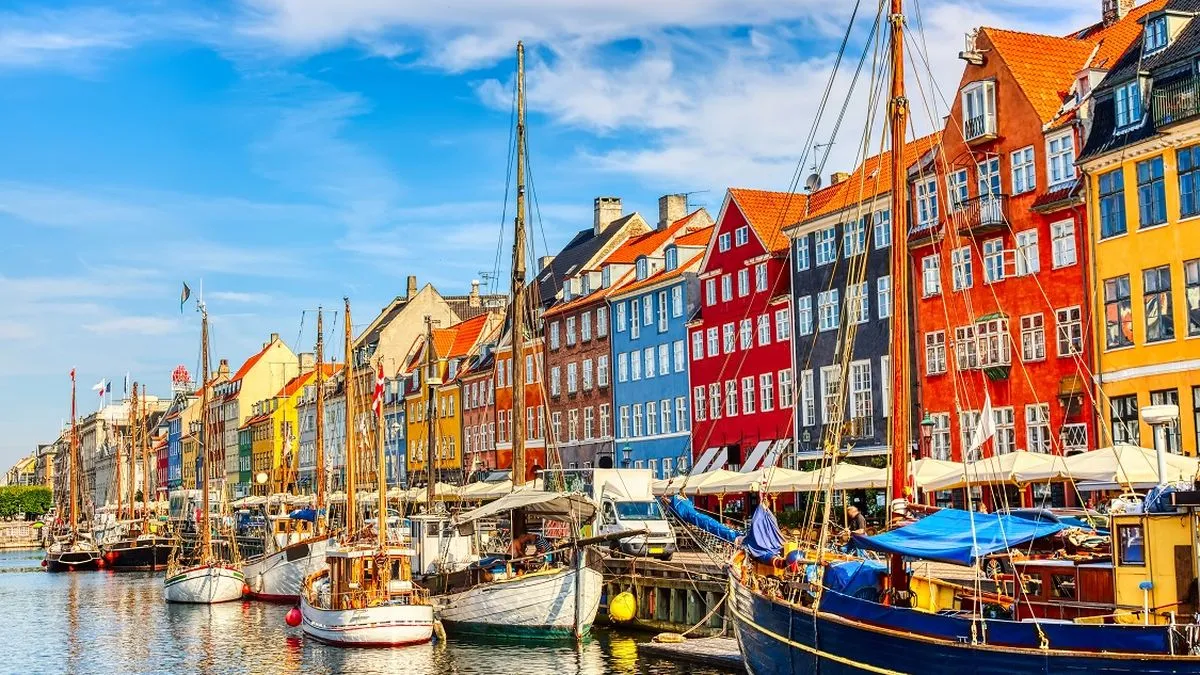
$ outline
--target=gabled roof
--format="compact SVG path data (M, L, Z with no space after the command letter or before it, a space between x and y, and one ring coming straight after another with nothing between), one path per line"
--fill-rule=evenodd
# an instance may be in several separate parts
M233 382L241 380L261 359L275 344L279 339L269 342L257 353L246 360L242 365L228 381Z
M690 223L703 221L698 217L705 209L698 209L684 217L677 220L666 227L632 237L606 258L604 262L616 264L633 264L641 255L651 255L669 242L672 238L688 227Z
M674 243L678 246L707 246L716 227L710 225L679 236Z
M686 273L695 271L695 267L699 265L705 255L701 251L672 270L661 270L641 280L634 280L624 285L613 289L609 296L620 296L659 284L680 277Z
M315 379L316 370L315 368L293 378L281 389L277 395L279 397L289 397L293 395L303 387L310 381ZM322 369L326 378L333 377L340 369L342 364L328 363L323 365Z
M802 222L810 221L877 197L890 194L892 175L891 149L866 158L845 180L817 191L810 196L809 210ZM904 147L903 166L907 167L916 161L940 141L941 133L937 132L906 143Z
M756 234L766 250L772 253L787 250L789 246L789 240L782 232L783 228L796 222L804 215L807 202L807 195L789 192L778 192L739 188L729 188L728 192L730 197Z
M639 215L635 212L614 221L597 235L591 227L579 231L542 271L535 277L537 300L540 306L547 307L556 301L564 279L575 274L599 251L618 235L631 220Z

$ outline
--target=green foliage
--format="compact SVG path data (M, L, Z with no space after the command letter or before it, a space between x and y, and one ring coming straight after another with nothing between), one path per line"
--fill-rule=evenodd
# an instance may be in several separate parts
M43 515L50 510L53 502L52 492L49 487L39 486L5 486L0 488L0 518L11 518L21 513L35 517Z

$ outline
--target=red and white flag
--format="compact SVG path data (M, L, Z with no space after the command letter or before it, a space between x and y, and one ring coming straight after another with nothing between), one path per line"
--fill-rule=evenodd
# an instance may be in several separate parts
M385 380L383 368L381 363L378 368L374 391L372 406L373 411L377 416L381 414L383 402L383 396Z

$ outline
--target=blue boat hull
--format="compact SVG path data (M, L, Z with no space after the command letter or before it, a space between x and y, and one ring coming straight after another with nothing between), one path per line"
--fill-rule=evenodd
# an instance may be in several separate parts
M1200 673L1200 658L1069 652L1051 649L987 645L932 638L852 620L824 612L818 612L753 593L736 578L730 581L732 619L748 671L753 675L829 675L875 673L945 674L949 675L1035 673L1091 673L1114 674Z

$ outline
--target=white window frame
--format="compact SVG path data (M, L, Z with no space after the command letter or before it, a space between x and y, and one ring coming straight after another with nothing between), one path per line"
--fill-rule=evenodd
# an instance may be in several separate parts
M1042 313L1030 314L1020 317L1022 360L1026 362L1042 361L1046 359L1045 328L1045 319Z
M1052 247L1052 265L1054 269L1058 269L1075 265L1078 261L1077 243L1075 233L1075 224L1073 219L1067 219L1051 223L1050 227Z
M1035 152L1033 144L1012 152L1010 156L1012 194L1016 195L1036 190Z
M1050 188L1060 187L1074 179L1076 174L1075 161L1074 134L1072 128L1063 132L1046 136L1046 148L1047 174Z

